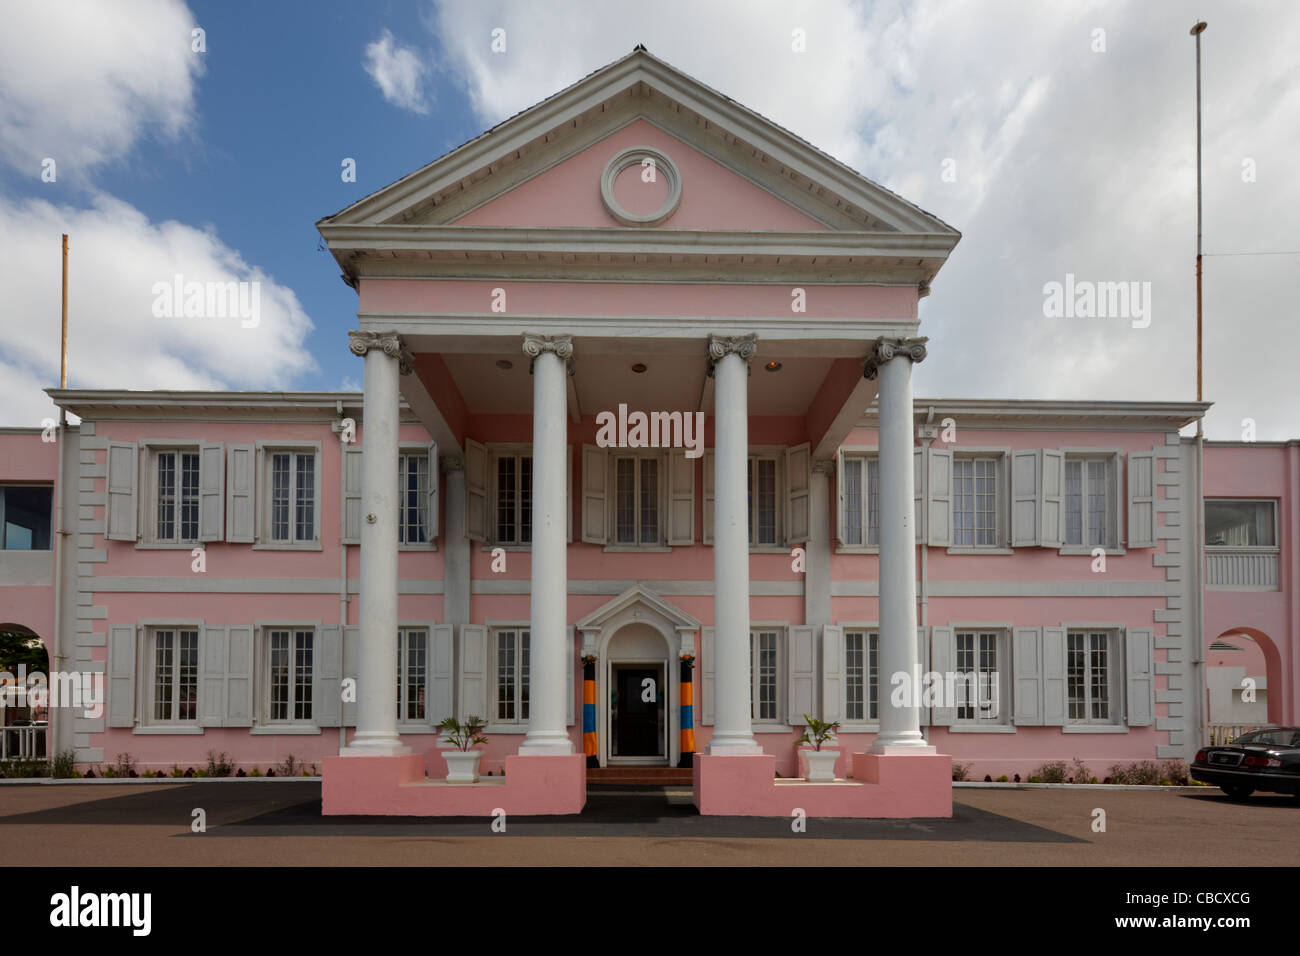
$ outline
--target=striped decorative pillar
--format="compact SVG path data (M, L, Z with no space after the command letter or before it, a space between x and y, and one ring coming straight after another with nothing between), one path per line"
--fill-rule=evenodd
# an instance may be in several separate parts
M583 701L582 714L583 736L583 751L586 757L586 765L589 769L599 767L596 726L596 662L594 657L583 657Z
M695 742L693 724L693 686L692 673L694 658L689 655L683 655L680 660L680 699L681 703L680 726L680 751L679 768L691 768L693 764L693 757L695 750Z

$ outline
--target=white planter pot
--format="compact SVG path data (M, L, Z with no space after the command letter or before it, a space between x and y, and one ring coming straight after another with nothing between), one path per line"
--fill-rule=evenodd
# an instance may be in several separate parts
M819 751L813 750L803 751L807 767L806 779L810 782L829 782L834 780L834 765L841 752L834 750L824 750Z
M442 751L448 767L447 781L453 783L474 783L479 780L478 767L483 751L477 750L461 751L455 750Z

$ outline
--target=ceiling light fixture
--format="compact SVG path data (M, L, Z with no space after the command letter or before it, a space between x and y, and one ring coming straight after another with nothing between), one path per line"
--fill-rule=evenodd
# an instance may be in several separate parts
M770 372L778 371L783 367L783 363L776 361L771 361L765 364L765 369Z
M647 366L643 363L636 363L631 366L631 370L635 373L639 374L643 373L647 370Z
M497 360L495 364L499 369L508 370L513 368L513 362L509 360Z

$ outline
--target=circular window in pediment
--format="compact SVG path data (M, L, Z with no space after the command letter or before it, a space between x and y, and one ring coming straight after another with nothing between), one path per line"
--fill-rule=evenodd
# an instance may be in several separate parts
M601 196L606 209L621 224L629 226L656 226L668 219L677 210L681 197L681 178L677 168L670 158L658 150L650 147L634 147L621 151L606 164L601 181Z

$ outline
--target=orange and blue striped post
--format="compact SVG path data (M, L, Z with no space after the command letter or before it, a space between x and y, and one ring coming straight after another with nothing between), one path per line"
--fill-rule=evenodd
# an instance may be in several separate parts
M582 709L583 727L583 751L586 757L586 764L589 769L599 767L596 730L596 666L595 657L583 658L583 705Z
M693 766L693 755L695 751L695 743L693 723L693 688L692 673L694 658L689 655L683 655L680 661L680 698L681 704L680 727L680 752L679 768L689 768Z

